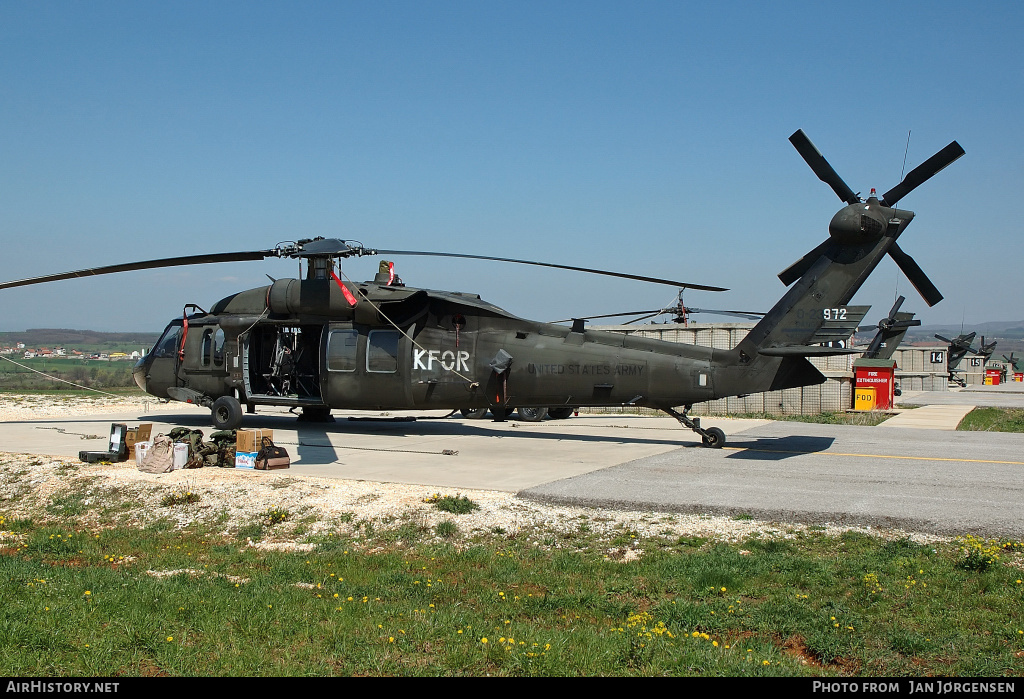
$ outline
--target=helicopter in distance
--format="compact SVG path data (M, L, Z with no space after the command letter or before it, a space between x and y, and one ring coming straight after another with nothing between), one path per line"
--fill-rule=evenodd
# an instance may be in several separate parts
M537 265L710 291L726 291L719 287L558 264L456 253L372 249L334 238L305 239L262 250L198 255L111 265L2 283L0 289L131 270L288 257L306 261L305 279L274 279L271 284L235 293L204 309L194 304L184 305L182 317L171 320L154 347L132 370L139 386L153 396L209 407L215 428L234 429L261 404L301 410L300 420L331 421L331 410L461 410L469 414L488 410L501 418L517 408L525 419L568 417L575 408L631 404L660 409L700 436L705 447L723 447L725 432L688 415L694 404L719 398L824 383L825 377L807 358L856 352L833 341L851 337L869 307L847 305L882 258L889 254L930 306L943 297L897 241L915 215L895 206L905 196L965 153L955 140L912 171L882 197L860 198L837 174L800 129L788 139L817 176L845 202L829 223L827 239L778 275L788 290L734 348L726 350L587 329L582 318L569 327L519 318L471 293L422 289L404 285L387 261L372 281L358 283L343 277L340 262L348 257L422 255Z
M684 288L678 292L675 300L671 305L658 309L630 312L612 313L558 320L552 322L556 323L575 322L608 318L638 316L622 324L630 324L639 322L664 315L672 315L671 321L665 321L688 326L690 314L704 314L728 316L733 316L750 320L758 320L766 314L762 312L730 310L715 310L690 307L686 306L683 301Z
M983 335L980 348L976 350L972 347L976 332L972 332L968 334L961 334L952 339L936 334L936 338L947 343L948 358L947 362L948 374L948 382L964 387L968 384L965 378L958 375L964 372L957 367L968 353L976 355L981 359L981 366L986 365L998 342L986 343Z
M866 359L890 359L902 341L910 327L920 326L922 321L913 318L914 313L908 312L903 312L899 310L906 299L901 294L896 301L889 314L875 325L862 326L857 328L857 332L866 332L870 330L876 330L875 334L862 355Z

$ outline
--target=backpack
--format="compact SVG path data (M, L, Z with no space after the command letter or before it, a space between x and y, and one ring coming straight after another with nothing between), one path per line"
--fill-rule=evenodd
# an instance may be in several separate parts
M138 467L140 471L151 473L167 473L173 471L173 443L169 436L160 434L155 437L151 447Z
M217 451L216 445L203 441L203 432L198 429L180 427L172 429L169 435L173 442L189 444L189 455L185 468L200 468L207 464L209 455L215 455Z

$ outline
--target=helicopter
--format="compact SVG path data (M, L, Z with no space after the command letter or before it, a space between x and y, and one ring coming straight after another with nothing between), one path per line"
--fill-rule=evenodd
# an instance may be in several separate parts
M993 353L997 344L996 340L991 343L986 343L984 335L982 335L979 349L976 353L983 359L983 364L986 363Z
M1015 357L1015 353L1011 352L1009 356L1006 355L1002 355L1003 358L1007 364L1007 365L1011 366L1014 372L1018 373L1022 371L1020 364L1021 358Z
M922 322L918 319L913 319L914 313L900 312L900 308L906 299L901 294L894 304L887 317L883 318L876 326L862 326L857 328L857 332L866 332L873 329L877 330L862 357L868 359L887 359L891 358L910 327L920 326Z
M373 281L353 282L341 270L341 261L350 257L423 255L529 264L709 291L726 291L719 287L550 263L457 253L373 249L345 240L321 237L284 243L270 249L200 255L118 264L3 283L0 289L133 270L286 257L305 260L304 279L275 279L271 284L235 293L205 309L190 303L167 326L154 347L132 370L141 389L160 398L209 407L214 428L225 430L241 427L244 415L263 405L301 409L300 420L330 421L332 409L375 410L443 409L506 414L515 409L559 418L580 407L635 405L660 409L700 436L705 447L723 447L726 433L687 415L694 404L723 397L818 384L826 380L808 358L856 352L833 341L851 337L869 307L847 304L885 255L889 255L931 306L943 297L897 241L915 214L895 207L901 199L965 153L956 140L925 161L881 197L862 199L849 188L800 129L789 140L814 173L846 203L830 221L827 239L778 275L788 290L733 349L710 348L587 329L582 318L569 326L521 319L471 293L429 290L404 285L390 262L382 262Z
M986 344L984 336L982 336L980 350L976 350L971 347L977 333L973 332L968 334L961 334L952 339L936 334L936 338L948 343L948 381L966 388L966 379L957 375L963 371L957 368L965 356L969 353L977 355L981 358L983 367L993 352L996 345L996 341Z
M688 326L690 314L705 314L727 316L733 316L749 320L758 320L766 314L762 312L730 310L716 310L691 307L686 306L683 301L684 288L677 293L676 298L671 305L658 309L629 312L613 313L588 316L552 321L556 323L575 322L608 318L636 316L623 324L630 324L639 322L664 315L672 315L670 322Z

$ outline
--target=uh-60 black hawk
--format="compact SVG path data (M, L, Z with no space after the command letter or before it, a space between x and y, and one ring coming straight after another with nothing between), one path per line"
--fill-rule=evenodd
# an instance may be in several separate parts
M580 320L570 327L518 318L473 294L419 289L401 284L387 264L372 282L355 283L339 277L342 258L367 255L432 255L523 263L624 277L695 289L725 291L717 287L570 266L464 254L370 249L335 239L303 240L266 250L193 256L107 266L0 284L1 288L130 270L283 257L305 259L305 279L283 279L221 299L207 311L190 304L181 319L172 320L151 352L133 369L137 384L151 395L210 407L215 427L228 430L242 425L243 411L266 405L300 408L305 419L329 420L331 409L379 410L460 409L468 413L490 410L500 417L516 408L524 416L566 417L578 407L632 404L660 409L701 435L704 445L720 448L725 442L725 433L686 415L693 404L724 397L817 384L826 380L807 358L853 352L836 341L850 338L868 308L847 304L885 254L889 254L931 306L943 298L916 263L896 243L915 213L895 208L900 199L965 153L955 141L921 164L885 195L863 200L848 187L800 130L789 139L812 169L846 204L831 220L828 239L778 275L789 290L734 349L717 349L586 329Z

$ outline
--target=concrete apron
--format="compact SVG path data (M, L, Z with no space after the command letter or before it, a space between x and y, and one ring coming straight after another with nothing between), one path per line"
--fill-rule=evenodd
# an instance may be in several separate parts
M417 484L440 487L507 491L512 492L701 443L700 437L668 416L590 415L533 423L512 419L502 422L443 417L445 412L406 412L374 418L366 413L335 412L334 423L302 423L283 410L263 409L256 415L246 415L244 428L273 428L275 444L286 447L293 461L289 473L307 476ZM153 422L153 435L164 434L179 426L201 429L207 438L214 430L209 424L209 411L203 409L166 411L146 414L140 412L48 418L30 421L0 423L0 444L5 451L77 458L80 450L105 451L112 423L125 423L130 427ZM702 417L702 426L722 428L728 437L769 421ZM415 417L415 421L398 418Z

